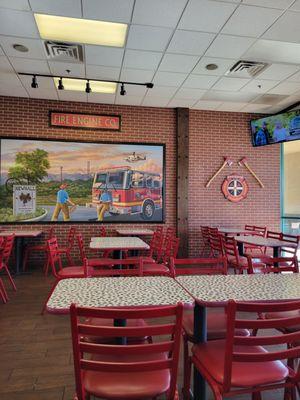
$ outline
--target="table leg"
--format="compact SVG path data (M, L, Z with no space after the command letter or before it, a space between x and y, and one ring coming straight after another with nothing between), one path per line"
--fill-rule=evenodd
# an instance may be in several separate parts
M117 326L122 327L126 326L126 319L115 319L114 322L114 326ZM121 345L126 345L127 343L127 338L125 337L117 337L116 340L116 344Z
M278 258L279 256L279 247L274 247L273 250L273 256L274 258ZM279 263L277 262L275 262L274 265L274 267L278 268L279 267Z
M238 247L238 251L240 256L244 256L244 243L239 242L237 243Z
M15 237L15 275L20 275L21 273L23 256L24 240L24 238L22 237Z
M207 322L206 324L207 314L206 307L201 306L196 303L194 309L194 334L196 342L201 343L206 342L207 338ZM207 398L206 388L206 384L205 380L201 374L200 374L196 368L194 368L194 379L193 396L194 400L206 400Z
M117 259L121 260L123 257L123 255L122 250L114 250L113 254L113 258L116 259ZM116 265L115 264L114 269L122 269L122 265L118 264L120 265Z

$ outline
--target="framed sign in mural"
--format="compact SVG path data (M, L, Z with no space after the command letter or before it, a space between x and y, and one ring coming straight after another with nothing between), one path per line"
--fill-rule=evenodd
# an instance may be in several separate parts
M145 143L104 143L52 140L39 140L24 138L0 138L0 223L49 223L53 222L90 223L127 223L164 222L165 170L165 145Z

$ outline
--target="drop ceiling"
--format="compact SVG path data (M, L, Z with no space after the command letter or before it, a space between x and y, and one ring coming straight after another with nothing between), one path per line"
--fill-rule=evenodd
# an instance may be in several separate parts
M196 109L274 113L300 100L300 0L98 0L0 0L0 95L61 100L158 107L186 107ZM83 44L84 61L80 63L53 61L48 58L34 18L35 13L129 24L124 48ZM17 72L66 75L66 70L70 70L69 75L91 79L120 80L155 83L153 88L126 86L127 96L120 96L118 87L116 94L89 93L74 91L57 91L52 78L39 78L39 89L31 89L31 77L18 76ZM255 77L227 76L227 72L239 60L266 62L270 65ZM13 44L20 44L29 48L27 53L18 52L13 48ZM214 70L206 70L206 64L215 64L219 67Z

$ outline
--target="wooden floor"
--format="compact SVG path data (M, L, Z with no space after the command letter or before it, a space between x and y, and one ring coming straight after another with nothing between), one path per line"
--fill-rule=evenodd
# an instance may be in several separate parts
M52 279L46 278L36 270L33 274L16 277L16 282L18 289L17 294L9 290L9 301L6 305L0 304L0 400L73 400L74 386L72 356L69 320L68 316L40 315L42 305L51 285ZM281 392L264 393L264 399L271 400L284 399ZM182 379L182 373L180 369L179 378L179 387L181 387ZM243 396L238 399L248 399L251 397Z

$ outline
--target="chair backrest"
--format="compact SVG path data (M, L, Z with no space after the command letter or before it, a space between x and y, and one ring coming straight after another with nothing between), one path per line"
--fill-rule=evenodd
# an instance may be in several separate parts
M237 263L238 265L239 261L239 255L238 251L237 244L236 240L232 237L222 237L222 242L224 254L226 257L228 262L230 259L231 263L233 261Z
M294 333L288 335L283 333L287 327L295 326L300 324L300 301L290 302L246 303L229 300L224 307L227 314L227 319L226 340L224 360L224 374L223 389L224 393L228 392L231 388L232 366L234 361L236 370L238 370L236 363L245 362L256 363L287 359L297 359L300 355L300 330ZM283 318L265 319L257 319L257 315L273 312L297 311L298 315L295 318L295 313L291 313L291 316L287 315ZM258 330L262 333L258 336L236 336L236 329ZM210 304L196 300L199 305L209 307ZM267 352L261 352L260 346L266 348ZM247 352L246 346L251 346L251 351ZM268 346L283 345L279 347L273 348ZM253 346L259 346L257 352ZM276 329L276 333L274 336L274 329ZM298 376L299 380L299 373L295 371ZM266 365L266 374L268 369Z
M251 255L247 255L248 263L248 273L251 274L263 273L261 274L274 273L289 272L298 273L299 271L298 264L298 260L296 256L290 257L280 257L276 258L265 255L259 255L255 256Z
M165 249L162 255L162 262L165 264L169 264L170 262L171 257L172 257L176 258L178 253L179 245L179 238L175 237L174 237L169 240Z
M144 258L140 257L134 260L119 259L115 259L110 260L109 265L110 268L96 267L89 264L89 261L86 257L83 261L85 273L85 277L98 277L121 276L143 276L143 259Z
M299 242L300 236L295 235L291 235L283 233L281 239L283 241L291 243L292 245L291 247L287 246L281 247L281 254L283 255L287 254L288 257L297 255L297 251L299 247Z
M271 231L268 230L266 234L266 237L269 238L280 240L282 240L282 234L281 232L277 232Z
M201 233L204 244L205 245L209 245L209 227L207 226L201 226L200 229L201 229Z
M100 237L106 237L107 236L107 232L105 226L101 225L103 226L100 226Z
M46 241L47 240L48 240L54 237L55 235L54 227L51 227L48 232L47 237Z
M4 245L5 240L3 236L0 236L0 250L2 250Z
M150 253L149 255L159 261L161 257L163 244L163 231L161 230L155 230L151 238L149 246L150 248Z
M13 249L14 243L14 238L15 238L14 234L13 234L5 237L3 246L2 255L2 262L7 265L9 261Z
M225 256L217 258L194 258L176 259L172 257L170 261L170 267L172 276L175 277L181 275L215 275L219 274L226 275L227 273L227 261Z
M67 246L68 248L72 248L74 244L75 238L77 231L76 227L72 227L74 226L70 227L67 237Z
M79 251L81 262L82 262L87 258L86 255L84 245L83 237L81 233L80 233L76 235L78 244Z
M57 239L58 238L54 237L48 240L47 241L47 247L49 259L50 264L53 275L57 278L59 277L57 273L57 268L62 269L62 265L61 256L59 252L58 244Z
M170 383L167 389L167 400L173 399L175 395L179 358L182 323L183 305L155 307L148 307L128 309L84 308L72 304L70 308L76 389L78 400L84 400L86 396L82 382L82 375L83 371L103 372L132 374L134 380L136 371L159 371L168 370L170 374ZM129 338L150 336L154 339L152 343L145 342L137 345L131 344L127 345L90 343L85 340L89 336L94 336L106 338L125 337ZM143 326L109 326L92 326L84 322L89 318L123 320L132 320L142 318L147 320L151 319L151 325ZM109 361L107 357L108 354L117 359L116 361ZM139 361L135 362L131 359L139 354ZM166 356L161 358L162 353Z
M254 225L250 225L246 224L245 226L245 230L248 231L252 231L252 233L250 234L255 235L265 237L267 229L266 227L262 227Z
M216 228L209 228L209 245L211 250L211 254L214 256L220 256L224 253L222 241L222 236Z

